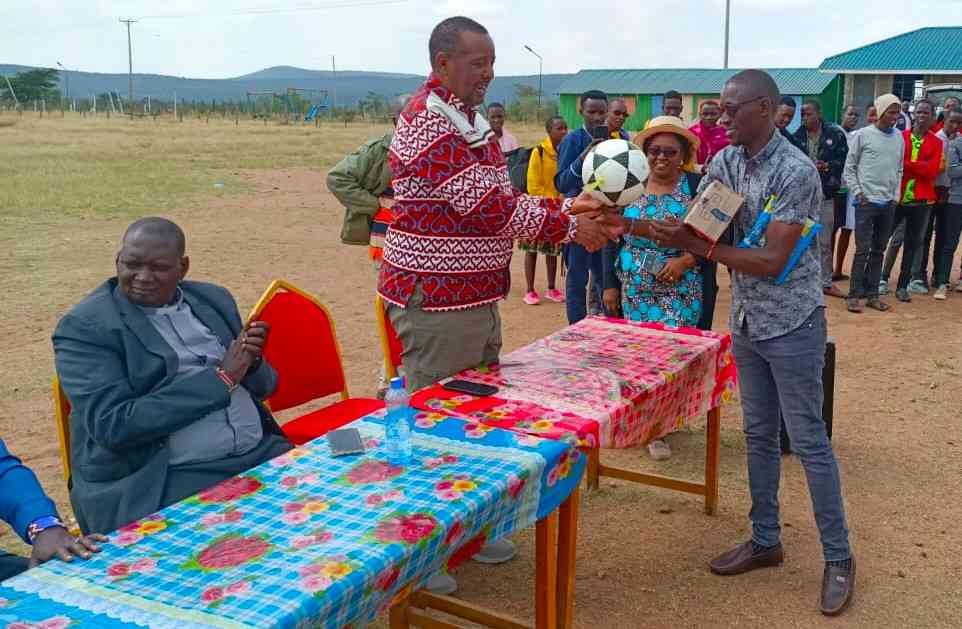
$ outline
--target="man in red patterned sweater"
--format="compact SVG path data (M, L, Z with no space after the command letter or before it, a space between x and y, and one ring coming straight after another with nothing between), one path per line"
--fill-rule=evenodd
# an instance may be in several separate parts
M562 243L572 241L596 251L619 232L605 214L592 218L602 206L587 195L567 200L536 197L517 192L510 184L506 162L488 123L477 110L494 75L495 48L485 27L466 17L446 18L433 29L429 45L433 73L401 113L389 155L395 198L395 219L386 236L378 291L388 305L387 312L403 347L402 359L412 392L469 367L497 361L501 345L501 326L497 302L506 297L510 286L510 263L514 238Z

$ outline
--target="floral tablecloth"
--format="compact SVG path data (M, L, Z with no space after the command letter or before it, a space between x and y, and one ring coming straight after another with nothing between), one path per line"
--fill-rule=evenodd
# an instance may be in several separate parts
M412 399L420 411L418 422L430 422L432 417L447 415L582 446L625 447L646 443L663 436L730 400L735 389L736 375L730 336L702 330L591 317L502 357L501 364L466 370L453 377L496 386L499 390L496 397L476 398L444 390L440 385L423 390Z
M382 454L383 423L377 414L355 422L369 448L366 454L333 458L324 437L115 532L101 554L86 562L51 562L0 584L0 627L11 629L82 627L147 627L168 629L262 627L361 627L438 570L452 569L476 553L484 543L530 525L558 507L580 482L585 458L565 444L444 417L414 431L414 463L404 467L388 465Z

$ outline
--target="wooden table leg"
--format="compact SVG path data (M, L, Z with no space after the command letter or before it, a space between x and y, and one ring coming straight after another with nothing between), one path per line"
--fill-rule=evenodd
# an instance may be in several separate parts
M588 490L597 490L599 486L600 466L600 446L593 447L581 450L587 457L585 478Z
M720 449L720 408L709 410L706 431L706 452L705 475L705 512L709 515L714 515L717 509L718 501L718 484Z
M558 575L558 540L558 512L556 510L536 523L536 621L535 625L536 629L556 629L558 605L557 597L558 587L557 579Z
M580 505L580 490L576 487L573 493L561 505L559 510L558 553L558 609L557 626L561 629L569 629L573 626L576 559L576 547L579 511Z
M389 623L390 629L409 629L410 625L408 615L408 609L410 605L410 601L407 597L390 607L389 616Z

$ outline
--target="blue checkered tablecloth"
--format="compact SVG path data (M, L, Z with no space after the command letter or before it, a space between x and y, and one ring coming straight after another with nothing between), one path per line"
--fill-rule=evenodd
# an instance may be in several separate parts
M582 476L585 458L567 445L442 416L420 415L414 438L414 462L402 468L389 465L383 456L383 420L377 413L354 423L366 441L366 454L333 458L324 437L115 532L103 552L87 562L53 561L0 584L0 627L17 629L79 627L147 627L167 629L257 627L321 627L333 629L366 624L437 571L453 569L485 543L527 526L555 510L572 492Z

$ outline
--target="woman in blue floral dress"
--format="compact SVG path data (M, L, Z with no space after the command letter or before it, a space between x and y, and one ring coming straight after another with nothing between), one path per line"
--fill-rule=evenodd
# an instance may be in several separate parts
M619 248L607 250L605 303L610 312L620 310L624 318L635 321L654 322L681 327L696 327L702 311L702 276L696 259L692 254L679 250L660 247L650 236L649 227L651 221L663 220L670 216L682 219L695 192L696 180L684 170L697 152L697 138L685 128L680 119L665 116L653 120L654 124L640 134L635 141L640 144L648 159L650 171L645 194L623 212L629 223L629 232L625 234ZM617 282L610 279L613 272ZM654 260L654 265L645 264Z

